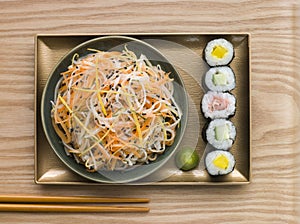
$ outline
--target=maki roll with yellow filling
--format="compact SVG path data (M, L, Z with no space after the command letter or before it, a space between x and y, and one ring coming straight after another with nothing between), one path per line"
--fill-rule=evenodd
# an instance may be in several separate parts
M234 157L230 152L226 151L219 150L215 150L207 154L206 158L205 159L205 165L208 173L211 175L215 176L220 175L224 175L228 174L233 171L235 165L235 161Z
M223 38L218 38L220 39L215 39L208 42L204 51L205 57L206 62L211 66L220 66L229 64L232 60L234 56L234 50L233 46L230 42Z
M208 91L203 97L202 100L201 105L204 116L207 118L213 119L218 118L227 118L230 116L234 115L236 108L236 100L234 96L232 94L228 93L216 92L212 91Z
M228 120L224 119L215 119L210 122L206 130L206 138L209 144L210 143L214 148L219 149L226 150L230 149L234 142L236 135L236 129L232 122Z
M223 92L230 91L235 88L235 77L234 73L230 67L226 66L222 66L218 67L213 67L209 69L205 75L205 84L206 86L209 90Z

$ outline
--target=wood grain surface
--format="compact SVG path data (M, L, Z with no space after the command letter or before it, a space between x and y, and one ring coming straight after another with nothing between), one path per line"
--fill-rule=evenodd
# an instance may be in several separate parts
M299 178L300 114L300 91L298 50L300 46L299 42L300 10L296 0L267 0L263 1L248 0L181 1L177 0L155 1L131 1L127 0L121 1L57 1L27 1L1 0L0 5L0 110L0 194L15 194L19 193L41 195L83 195L139 197L148 197L152 200L149 205L151 210L148 214L65 214L0 213L0 223L166 223L297 223L299 219ZM252 146L252 183L246 186L129 186L125 187L113 186L42 186L34 184L34 36L38 33L110 33L154 32L247 32L251 34Z

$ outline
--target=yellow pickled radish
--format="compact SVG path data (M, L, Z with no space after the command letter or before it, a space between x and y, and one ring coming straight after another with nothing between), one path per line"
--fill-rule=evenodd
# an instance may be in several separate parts
M223 170L227 169L228 165L229 165L229 161L227 157L223 155L219 155L213 160L213 164L217 167L221 169L225 169Z
M220 45L216 45L213 49L212 54L211 52L212 56L213 56L217 58L221 58L219 59L223 58L228 51L226 48Z

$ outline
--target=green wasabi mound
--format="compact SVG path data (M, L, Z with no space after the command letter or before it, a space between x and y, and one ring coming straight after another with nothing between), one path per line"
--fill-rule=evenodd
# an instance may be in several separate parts
M198 154L195 149L188 147L181 149L176 155L176 159L175 157L176 162L176 166L180 169L184 171L187 171L195 168L199 163L200 159Z

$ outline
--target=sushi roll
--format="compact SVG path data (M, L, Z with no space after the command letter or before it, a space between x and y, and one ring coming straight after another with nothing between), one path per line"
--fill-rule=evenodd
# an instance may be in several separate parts
M209 91L203 96L201 104L202 111L205 117L213 119L218 118L227 118L230 116L234 115L236 107L235 104L236 104L236 100L234 96L232 94L228 93L217 92L211 91Z
M206 130L206 139L214 148L224 150L229 150L233 144L236 136L236 129L234 125L231 121L224 119L215 119L210 122Z
M221 66L219 67L213 67L208 70L205 76L205 84L209 90L215 91L219 91L223 92L230 91L235 88L235 77L234 73L230 67L226 66Z
M233 171L235 165L235 161L234 157L230 152L226 151L219 150L215 150L207 154L206 158L205 159L205 165L208 173L211 175L215 176L220 175L224 175L228 174Z
M229 64L232 60L234 56L234 49L232 44L228 41L225 39L221 38L219 39L215 39L209 42L208 43L204 51L205 57L206 62L211 66L220 66Z

